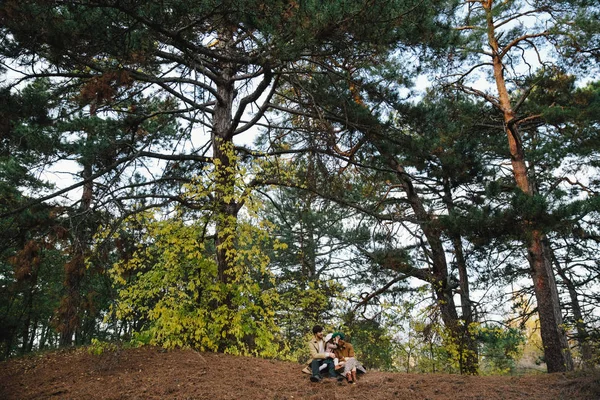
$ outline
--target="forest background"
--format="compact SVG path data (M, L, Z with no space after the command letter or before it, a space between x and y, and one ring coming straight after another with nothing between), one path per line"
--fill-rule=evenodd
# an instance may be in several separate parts
M599 354L598 285L598 189L600 8L592 1L282 1L7 0L0 4L0 136L0 349L3 358L46 349L87 344L100 350L112 342L147 344L305 361L304 344L316 322L349 335L366 367L413 372L517 373L517 360L528 357L520 366L557 372L596 366Z

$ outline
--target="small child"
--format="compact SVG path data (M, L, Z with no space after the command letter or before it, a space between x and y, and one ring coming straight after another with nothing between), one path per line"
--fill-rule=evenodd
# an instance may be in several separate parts
M325 345L325 352L331 353L335 353L335 351L334 350L338 348L337 344L334 342L333 335L332 333L328 333L324 339ZM339 364L339 360L337 357L333 359L335 367L337 368Z

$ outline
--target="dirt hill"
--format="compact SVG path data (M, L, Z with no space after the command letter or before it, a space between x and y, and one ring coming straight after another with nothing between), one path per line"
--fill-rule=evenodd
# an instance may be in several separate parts
M311 383L306 375L301 373L301 366L295 363L184 350L166 351L155 348L141 348L106 352L101 355L91 355L84 349L55 352L14 359L0 363L0 399L208 399L212 400L231 399L291 400L308 399L380 400L397 399L443 400L450 399L525 399L529 400L570 399L600 399L600 373L536 375L517 377L480 377L438 374L411 374L370 371L360 377L357 385L335 382Z

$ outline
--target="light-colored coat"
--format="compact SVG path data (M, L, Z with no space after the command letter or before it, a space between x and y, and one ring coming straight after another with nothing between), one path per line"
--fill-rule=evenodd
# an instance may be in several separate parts
M319 343L314 337L313 339L309 341L307 345L310 353L310 358L307 363L309 365L311 364L313 360L318 359L322 360L327 358L327 354L324 352L319 352Z

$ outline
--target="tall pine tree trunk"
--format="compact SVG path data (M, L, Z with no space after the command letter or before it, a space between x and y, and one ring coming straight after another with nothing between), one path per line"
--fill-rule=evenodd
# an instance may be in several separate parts
M593 351L590 334L584 320L581 305L579 301L576 285L561 266L557 259L553 254L553 259L557 272L566 286L570 297L573 316L575 323L575 327L577 331L576 339L580 349L580 353L583 366L587 369L594 369Z
M309 281L316 281L319 277L317 274L317 250L318 246L316 238L318 236L316 231L317 227L315 225L311 214L313 207L313 202L314 198L309 193L309 198L304 200L301 212L302 214L300 218L301 233L299 238L300 248L300 255L301 259L299 260L302 270L302 276ZM309 187L314 187L317 185L315 177L315 158L311 152L307 166L307 180ZM313 317L318 320L318 314Z
M225 68L221 76L222 82L218 83L218 92L219 98L214 110L212 139L214 164L216 177L215 196L217 207L216 238L216 245L218 269L218 276L221 283L228 283L231 279L230 273L233 261L232 253L237 221L238 206L235 200L234 192L235 184L235 171L237 162L233 149L231 120L234 95L234 88L231 71Z
M464 346L464 350L460 352L464 356L464 360L461 360L461 373L464 365L465 373L474 374L477 372L478 364L478 350L477 343L471 331L471 327L474 320L474 315L472 302L470 298L470 290L468 272L460 234L454 233L450 233L450 238L452 242L455 254L455 260L459 276L459 282L461 306L461 315L463 335L462 339L460 343ZM444 201L449 212L452 213L454 206L451 189L447 178L444 182Z
M59 346L64 347L71 346L77 329L80 323L80 316L82 299L81 294L81 286L86 270L85 260L87 253L87 244L91 234L86 220L91 208L91 204L93 197L93 183L91 179L93 171L93 158L87 154L82 157L83 162L82 179L86 181L83 186L80 204L77 216L73 217L75 221L71 230L72 241L71 248L71 257L64 267L64 278L63 287L65 292L58 310L58 316ZM96 113L96 103L92 102L90 106L90 117L94 117ZM86 142L91 145L93 138L93 133L89 130L86 135Z
M386 148L377 141L376 144L378 151L387 158L390 165L394 170L405 193L408 201L426 237L430 248L431 270L430 284L432 285L444 325L448 332L453 346L463 350L472 346L474 341L469 330L464 330L456 309L453 294L453 288L450 284L446 254L443 246L441 229L425 208L421 199L404 168ZM461 373L470 374L477 374L477 357L463 357L465 351L459 351L460 355L458 361Z
M216 209L215 242L218 278L221 287L224 291L220 304L214 304L219 307L225 307L226 312L234 312L232 284L235 278L235 243L239 205L236 200L235 192L237 160L234 150L233 141L234 128L233 123L233 105L236 96L234 82L235 69L231 63L222 60L219 66L218 78L215 82L217 89L217 96L212 119L212 134L213 162L215 170L215 203ZM227 317L222 327L223 335L218 347L218 351L225 351L234 339L231 328L232 318ZM228 46L232 45L233 39L231 33L220 33L217 46L227 52Z
M544 235L542 231L535 227L535 221L530 220L523 223L531 277L533 281L539 316L545 360L549 372L558 372L572 370L572 361L565 333L562 327L562 319L560 305L553 271L544 242ZM492 51L493 71L499 98L499 107L502 111L503 115L505 130L507 134L514 178L517 185L525 195L531 196L535 194L529 180L522 141L504 77L504 67L502 59L503 54L496 37L492 10L493 0L482 1L487 17L487 29L489 44Z

